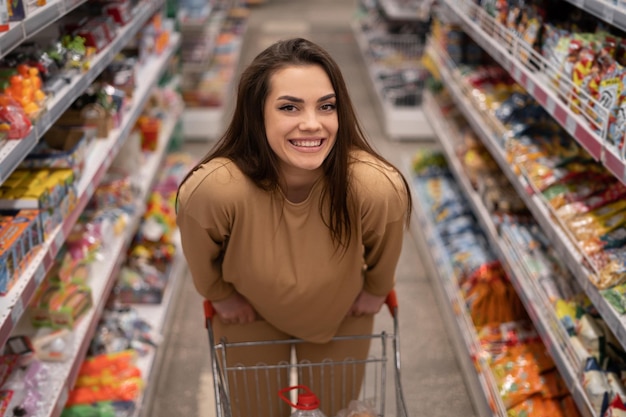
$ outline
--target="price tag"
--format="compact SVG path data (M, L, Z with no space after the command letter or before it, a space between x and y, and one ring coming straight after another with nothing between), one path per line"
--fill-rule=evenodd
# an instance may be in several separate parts
M46 272L43 263L40 263L34 275L34 279L36 286L40 285L44 279L46 275Z
M551 116L554 116L554 112L556 107L556 103L554 99L552 97L548 96L546 100L546 104L545 107L548 112Z
M69 388L65 385L62 390L62 391L59 396L58 400L55 406L56 414L60 414L63 410L64 409L66 404L69 397Z
M565 127L567 132L574 137L575 137L576 128L578 124L578 123L575 119L575 118L570 115L568 115L566 119L566 125Z
M602 12L602 19L606 22L610 24L612 24L614 19L615 10L610 6L609 5L605 5Z
M21 298L18 298L15 304L12 309L11 314L11 316L12 324L16 324L24 313L24 304Z
M515 80L516 81L521 84L522 75L521 70L518 65L512 64L513 68L513 70L511 73L513 77Z
M65 236L62 230L59 230L54 239L54 244L52 248L53 252L56 254L65 242Z
M49 128L51 124L51 116L49 111L45 109L45 111L40 118L39 125L39 135L43 135Z
M532 96L534 96L535 92L536 86L534 82L531 78L527 78L526 85L526 89L528 93Z

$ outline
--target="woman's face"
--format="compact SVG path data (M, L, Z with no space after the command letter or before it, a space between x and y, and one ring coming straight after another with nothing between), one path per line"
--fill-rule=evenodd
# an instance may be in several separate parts
M315 174L312 178L317 177L322 164L334 146L338 127L338 118L336 108L336 96L330 80L322 67L317 65L306 65L302 66L288 66L277 71L270 77L270 87L264 107L264 118L267 138L270 146L280 160L282 172L285 177Z

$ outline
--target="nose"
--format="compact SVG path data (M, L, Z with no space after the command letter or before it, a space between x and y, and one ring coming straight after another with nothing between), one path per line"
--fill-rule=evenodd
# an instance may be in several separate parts
M315 131L321 128L321 124L315 111L305 111L302 115L299 126L300 130L305 131Z

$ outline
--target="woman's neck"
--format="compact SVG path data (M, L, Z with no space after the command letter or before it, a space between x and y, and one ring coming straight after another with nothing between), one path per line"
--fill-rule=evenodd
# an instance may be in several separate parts
M287 200L293 203L299 203L307 199L314 185L322 176L322 169L313 171L283 172L281 188Z

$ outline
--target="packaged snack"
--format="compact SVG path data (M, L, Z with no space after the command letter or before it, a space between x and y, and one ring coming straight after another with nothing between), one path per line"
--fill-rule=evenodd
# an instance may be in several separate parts
M595 358L588 358L583 374L583 387L595 412L599 415L602 409L603 403L608 400L610 393L610 388L604 372L602 371Z

